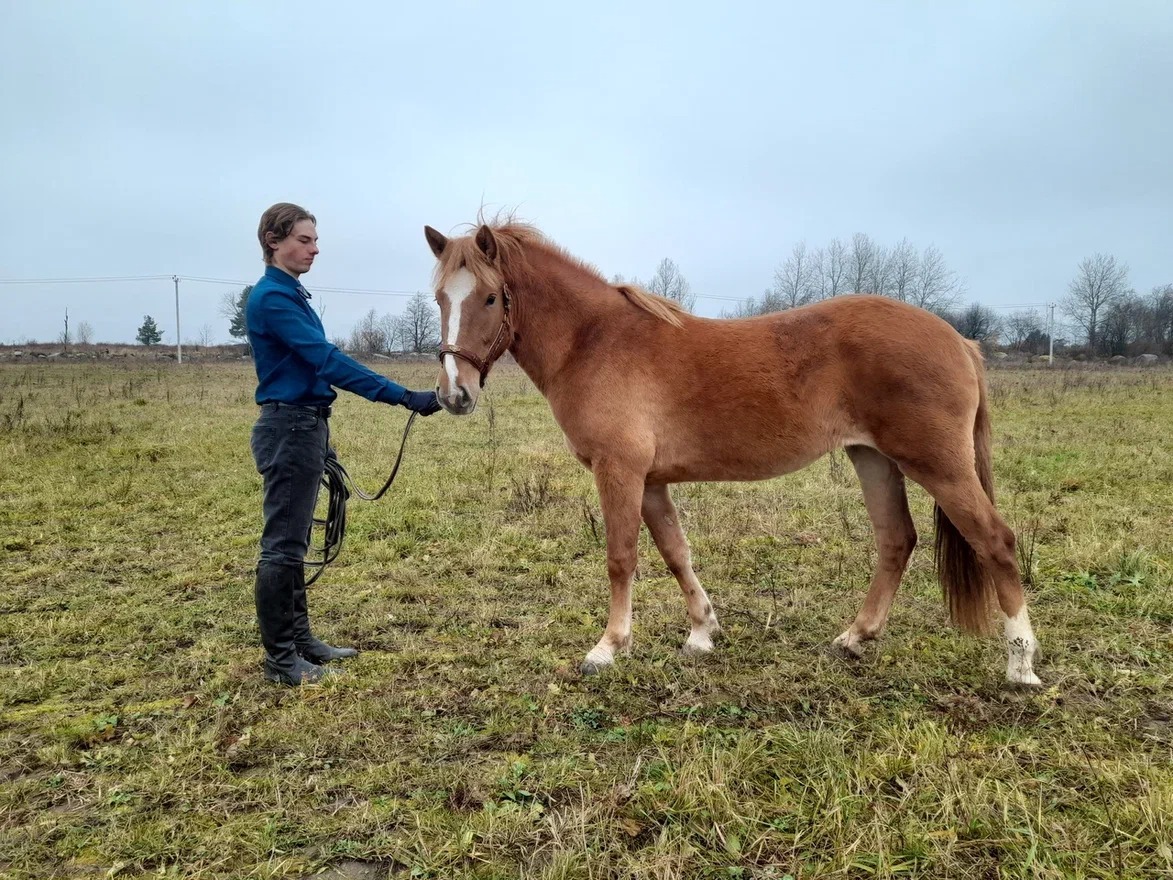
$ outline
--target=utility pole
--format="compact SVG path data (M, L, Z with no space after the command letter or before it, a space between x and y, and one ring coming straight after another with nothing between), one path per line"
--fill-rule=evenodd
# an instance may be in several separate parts
M1054 334L1054 322L1055 302L1048 303L1049 309L1049 324L1048 328L1049 350L1048 362L1049 366L1053 366Z
M179 279L177 275L173 275L173 280L175 288L176 326L176 335L177 363L182 363L182 351L180 329L180 308L179 285Z
M69 336L68 307L65 308L65 317L64 326L65 326L63 338L63 350L68 353Z

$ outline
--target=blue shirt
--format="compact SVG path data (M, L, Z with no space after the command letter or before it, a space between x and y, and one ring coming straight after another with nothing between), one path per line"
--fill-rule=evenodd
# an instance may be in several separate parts
M248 338L252 348L258 384L255 394L255 403L282 402L295 405L330 405L338 396L331 386L339 387L373 401L396 404L401 402L407 389L351 359L327 339L319 316L309 305L310 295L294 277L273 266L268 266L263 276L249 293L245 313Z

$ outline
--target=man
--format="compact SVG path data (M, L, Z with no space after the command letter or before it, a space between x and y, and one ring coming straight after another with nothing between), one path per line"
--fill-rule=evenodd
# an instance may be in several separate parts
M279 203L264 211L257 231L267 269L248 297L245 318L258 381L254 399L261 409L251 434L251 450L263 483L264 524L255 584L256 611L265 653L264 674L268 680L291 685L319 681L326 673L325 662L357 655L357 649L334 647L316 638L310 629L303 562L308 548L315 504L329 448L328 422L336 386L376 402L401 405L426 417L441 408L433 391L410 391L349 358L328 341L321 322L299 280L310 269L319 250L315 216L295 204Z

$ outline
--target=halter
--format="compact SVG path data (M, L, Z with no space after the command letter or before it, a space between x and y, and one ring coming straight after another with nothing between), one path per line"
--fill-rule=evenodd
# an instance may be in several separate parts
M483 359L475 354L457 345L441 345L437 356L441 362L446 354L466 360L480 372L480 385L483 389L489 371L495 362L508 348L513 340L511 312L511 296L508 286L503 284L502 288L503 310L503 318L497 334L488 352Z

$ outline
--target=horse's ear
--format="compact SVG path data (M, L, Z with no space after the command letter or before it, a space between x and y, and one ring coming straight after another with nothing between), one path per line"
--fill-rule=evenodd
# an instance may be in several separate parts
M487 225L481 225L476 235L476 243L489 261L494 263L498 255L498 246L491 228Z
M425 237L433 253L438 260L440 258L448 243L448 239L442 234L430 226L425 225L424 229L425 233Z

